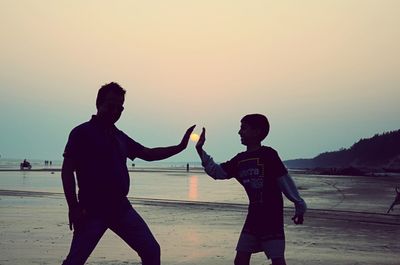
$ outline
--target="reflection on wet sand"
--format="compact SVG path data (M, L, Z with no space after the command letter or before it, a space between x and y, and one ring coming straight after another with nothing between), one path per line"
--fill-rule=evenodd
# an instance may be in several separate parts
M189 200L197 200L198 198L198 177L196 176L191 176L189 177L189 181L188 196Z

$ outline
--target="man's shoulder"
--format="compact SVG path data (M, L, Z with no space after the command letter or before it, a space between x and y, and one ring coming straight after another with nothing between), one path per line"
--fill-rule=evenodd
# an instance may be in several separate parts
M86 121L78 125L71 130L71 134L78 135L85 133L93 129L91 128L93 127L90 121Z
M115 126L113 127L115 132L116 133L122 135L128 136L125 132Z
M130 136L128 135L123 131L115 126L114 127L114 132L118 138L126 139L131 140L132 140Z

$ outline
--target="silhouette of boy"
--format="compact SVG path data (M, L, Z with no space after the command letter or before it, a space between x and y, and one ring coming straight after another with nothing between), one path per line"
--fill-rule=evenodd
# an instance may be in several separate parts
M143 265L160 265L160 247L145 222L133 208L127 198L130 184L129 174L127 168L127 158L132 159L138 158L148 161L161 160L174 155L184 150L187 146L189 138L194 126L189 128L178 145L165 147L147 148L133 140L113 124L119 120L124 107L125 90L116 83L112 82L103 86L99 89L96 101L97 115L93 115L91 120L76 127L71 131L64 153L64 158L61 175L65 194L69 209L69 228L74 230L70 251L63 263L65 265L79 265L84 264L106 230L110 229L123 239L140 256ZM79 190L77 197L75 187L75 174Z
M246 146L246 151L239 153L230 160L221 164L216 164L210 156L202 149L205 142L205 128L203 128L200 138L196 145L197 151L207 174L215 179L227 179L234 178L244 187L249 199L249 204L247 217L239 238L236 249L235 265L250 265L251 254L264 251L268 259L272 260L273 265L286 265L284 254L285 246L285 239L283 221L283 202L282 193L295 204L295 214L292 219L295 224L302 224L304 214L306 210L306 204L300 196L293 180L288 173L277 153L273 148L261 145L262 140L268 135L270 126L267 118L260 114L249 114L242 118L239 133L242 144Z

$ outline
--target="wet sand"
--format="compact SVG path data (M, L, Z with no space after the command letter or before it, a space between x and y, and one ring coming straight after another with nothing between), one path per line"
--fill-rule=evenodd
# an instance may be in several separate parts
M389 215L357 211L310 209L302 226L296 226L291 223L292 208L285 208L285 228L287 241L286 256L288 265L315 265L319 264L332 265L353 265L357 264L370 265L400 265L400 247L398 243L400 232L400 217L398 209ZM206 203L169 200L137 199L130 199L137 211L144 217L162 247L162 264L169 265L175 264L184 265L194 264L201 265L224 265L233 264L236 242L246 214L246 207L240 204ZM67 217L67 208L63 194L59 193L0 190L0 264L5 265L46 264L59 264L67 253L72 235L68 228ZM109 230L99 243L86 264L106 264L111 265L140 264L139 258L126 244ZM261 253L252 256L252 264L270 264Z

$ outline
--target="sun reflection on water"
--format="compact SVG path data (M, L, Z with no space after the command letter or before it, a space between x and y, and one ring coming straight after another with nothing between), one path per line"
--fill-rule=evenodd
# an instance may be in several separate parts
M188 194L189 200L197 200L198 198L198 177L196 176L190 176L189 179L189 185Z

